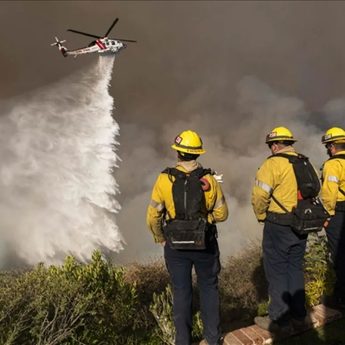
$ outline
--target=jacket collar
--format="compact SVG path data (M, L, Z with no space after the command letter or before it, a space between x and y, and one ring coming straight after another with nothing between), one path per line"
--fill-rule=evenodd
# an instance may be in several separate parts
M280 153L296 153L295 149L291 146L287 146L277 151L275 154Z
M198 168L202 167L202 165L198 162L195 160L191 160L193 161L186 161L178 162L175 166L175 168L183 168L178 170L183 170L186 172L190 172L195 170Z
M345 154L345 150L341 150L343 151L340 151L334 154L334 156L342 154L344 155Z

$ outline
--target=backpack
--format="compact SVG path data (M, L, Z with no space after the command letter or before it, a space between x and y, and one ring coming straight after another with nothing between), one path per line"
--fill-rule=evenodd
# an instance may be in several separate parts
M162 173L167 173L172 184L172 192L176 216L172 219L168 213L170 219L166 221L163 231L165 236L169 242L171 248L175 249L202 250L206 248L206 243L205 236L208 229L207 219L201 219L201 212L202 208L205 203L204 189L209 188L209 184L201 180L204 175L211 174L211 170L200 168L188 173L183 172L175 168L166 168ZM175 181L171 180L174 175Z
M280 153L268 157L282 157L287 158L292 165L296 179L298 188L297 195L298 195L297 206L295 206L290 213L272 194L272 198L282 210L292 217L289 224L295 232L301 235L307 234L311 232L319 232L326 226L330 217L329 213L327 212L318 196L321 188L321 183L313 167L306 156L299 154L297 156Z

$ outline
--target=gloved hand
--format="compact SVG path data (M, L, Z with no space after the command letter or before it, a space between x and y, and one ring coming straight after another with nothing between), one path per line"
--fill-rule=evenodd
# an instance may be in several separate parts
M265 219L261 219L259 220L258 218L258 221L259 225L263 226L265 223Z
M223 178L223 174L219 174L218 176L216 171L213 171L213 176L217 181L219 183L223 183L222 176Z

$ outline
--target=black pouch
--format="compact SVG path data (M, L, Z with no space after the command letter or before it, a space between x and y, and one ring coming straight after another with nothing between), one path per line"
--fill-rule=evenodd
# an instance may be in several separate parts
M208 226L206 221L202 219L195 220L173 220L167 223L164 228L164 233L172 249L197 250L202 250L206 249L206 233L208 229Z
M328 213L324 208L320 201L316 200L314 203L309 200L298 200L298 207L292 210L292 220L291 227L294 231L300 235L304 235L313 232L318 232L322 230L327 224L327 219L330 217Z

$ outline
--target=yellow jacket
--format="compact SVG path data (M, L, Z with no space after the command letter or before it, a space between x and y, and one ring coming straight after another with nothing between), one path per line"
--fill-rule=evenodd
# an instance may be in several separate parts
M345 197L339 190L339 188L345 191L345 160L340 158L341 159L336 159L332 158L334 159L329 160L324 163L322 175L322 183L321 197L323 201L324 206L330 215L334 215L335 211L336 203L340 201L345 201ZM345 154L345 151L340 151L333 156L340 154Z
M163 219L169 219L169 214L173 219L175 216L175 210L172 192L172 183L169 179L168 174L161 174L158 177L153 189L151 200L147 213L147 226L153 235L155 243L159 243L165 241L165 239L162 231ZM206 210L201 210L202 217L207 218L209 223L221 222L226 220L228 216L228 210L226 202L220 186L219 184L212 175L209 174L204 176L210 184L210 188L205 193L205 202ZM174 167L184 172L190 172L201 166L200 164L195 161L189 162L180 162ZM175 180L173 176L171 180Z
M286 158L277 156L266 160L256 173L255 184L252 191L252 198L251 202L257 219L261 224L266 220L267 212L282 213L280 214L286 213L282 209L271 197L272 194L290 213L293 207L297 206L297 183L292 164ZM280 150L276 153L283 153L297 156L297 154L292 146L288 146Z

